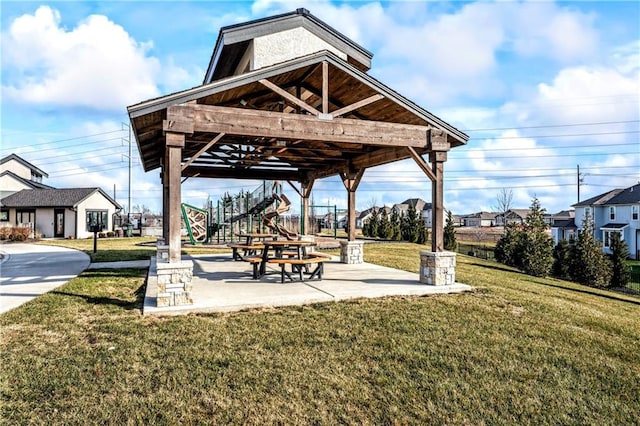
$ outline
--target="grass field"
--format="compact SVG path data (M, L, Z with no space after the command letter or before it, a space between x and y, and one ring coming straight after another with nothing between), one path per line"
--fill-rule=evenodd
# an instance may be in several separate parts
M158 318L141 316L140 308L144 278L144 270L90 270L62 287L0 317L2 332L0 341L2 392L0 423L5 424L431 424L571 424L616 425L637 424L640 407L640 299L556 280L530 277L489 261L458 255L457 280L475 286L477 291L457 295L365 300L223 314L206 314ZM417 272L420 246L409 244L378 244L365 247L365 260Z

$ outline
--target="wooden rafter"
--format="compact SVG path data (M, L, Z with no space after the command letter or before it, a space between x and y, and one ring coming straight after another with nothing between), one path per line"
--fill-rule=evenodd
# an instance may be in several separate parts
M298 98L266 79L260 79L259 82L281 96L290 102L300 107L317 116L321 113L316 109L310 105Z

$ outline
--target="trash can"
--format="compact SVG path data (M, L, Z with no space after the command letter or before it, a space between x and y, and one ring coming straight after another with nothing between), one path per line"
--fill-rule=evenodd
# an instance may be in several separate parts
M124 225L125 235L127 237L132 237L133 231L133 225L131 224L126 224Z

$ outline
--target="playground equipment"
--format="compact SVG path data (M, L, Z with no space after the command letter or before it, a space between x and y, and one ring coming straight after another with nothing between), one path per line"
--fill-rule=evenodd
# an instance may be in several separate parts
M277 233L289 240L297 240L298 234L289 230L277 222L277 218L283 213L289 210L291 204L288 198L283 194L278 194L274 192L271 200L278 202L278 206L274 208L272 206L268 212L262 214L262 223L273 232Z
M207 234L208 214L206 210L200 209L182 202L181 207L182 213L188 235L192 244L201 244L206 242L208 236Z

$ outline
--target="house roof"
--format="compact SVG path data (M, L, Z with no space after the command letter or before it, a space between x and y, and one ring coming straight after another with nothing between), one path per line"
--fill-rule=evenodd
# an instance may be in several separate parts
M618 188L588 199L573 205L575 207L579 207L603 205L616 205L640 203L640 183L630 187L622 189Z
M375 126L406 129L425 134L432 130L442 132L449 147L463 146L468 139L467 135L399 94L329 51L322 51L183 91L129 106L128 110L144 170L149 171L159 168L165 153L165 124L172 125L172 116L191 113L183 110L190 110L215 128L221 123L226 130L219 132L204 127L187 134L181 160L190 162L181 175L216 178L259 179L302 181L320 179L338 174L346 170L363 169L412 157L406 145L391 138L374 143L364 138L360 144L341 140L339 134L312 137L313 132L302 137L296 127L282 124L270 133L261 127L252 134L233 133L236 128L248 133L250 126L227 124L224 117L238 116L249 123L249 117L259 117L263 122L295 120L308 124L307 129L323 125L336 126L344 122ZM322 93L326 82L329 89L329 115L351 106L359 106L332 120L312 119L310 115L295 113L295 108L283 100L282 94L267 88L264 84L277 86L291 95L298 89L302 91L305 104L318 106L324 102ZM415 150L418 154L425 154L432 151L430 141L416 141ZM290 132L292 137L270 136L277 129L278 135ZM372 99L376 101L360 103Z
M508 213L507 211L507 215L510 213L512 213L524 219L525 218L529 216L530 212L530 210L528 209L509 209Z
M227 26L221 28L204 78L203 84L231 76L254 38L302 27L338 50L346 54L349 63L364 71L370 70L373 54L313 15L307 9L299 8L292 12Z
M630 225L627 223L609 223L599 228L602 230L620 230Z
M9 176L14 179L25 185L30 187L34 189L53 189L53 187L42 183L27 179L17 175L11 171L6 170L0 173L0 177Z
M43 171L37 167L15 154L11 154L0 159L0 165L4 164L12 160L16 161L33 171L36 174L40 175L44 177L48 177L48 174Z
M0 200L2 207L17 208L33 208L56 207L75 207L87 198L98 192L113 204L117 209L122 207L100 188L73 188L71 189L26 189L8 196Z
M577 226L575 225L575 221L572 217L571 219L561 220L556 220L551 227L554 228L576 229L577 229Z
M427 202L420 198L410 198L397 205L400 206L407 205L406 209L410 205L414 207L417 211L430 210L432 209L432 204Z

